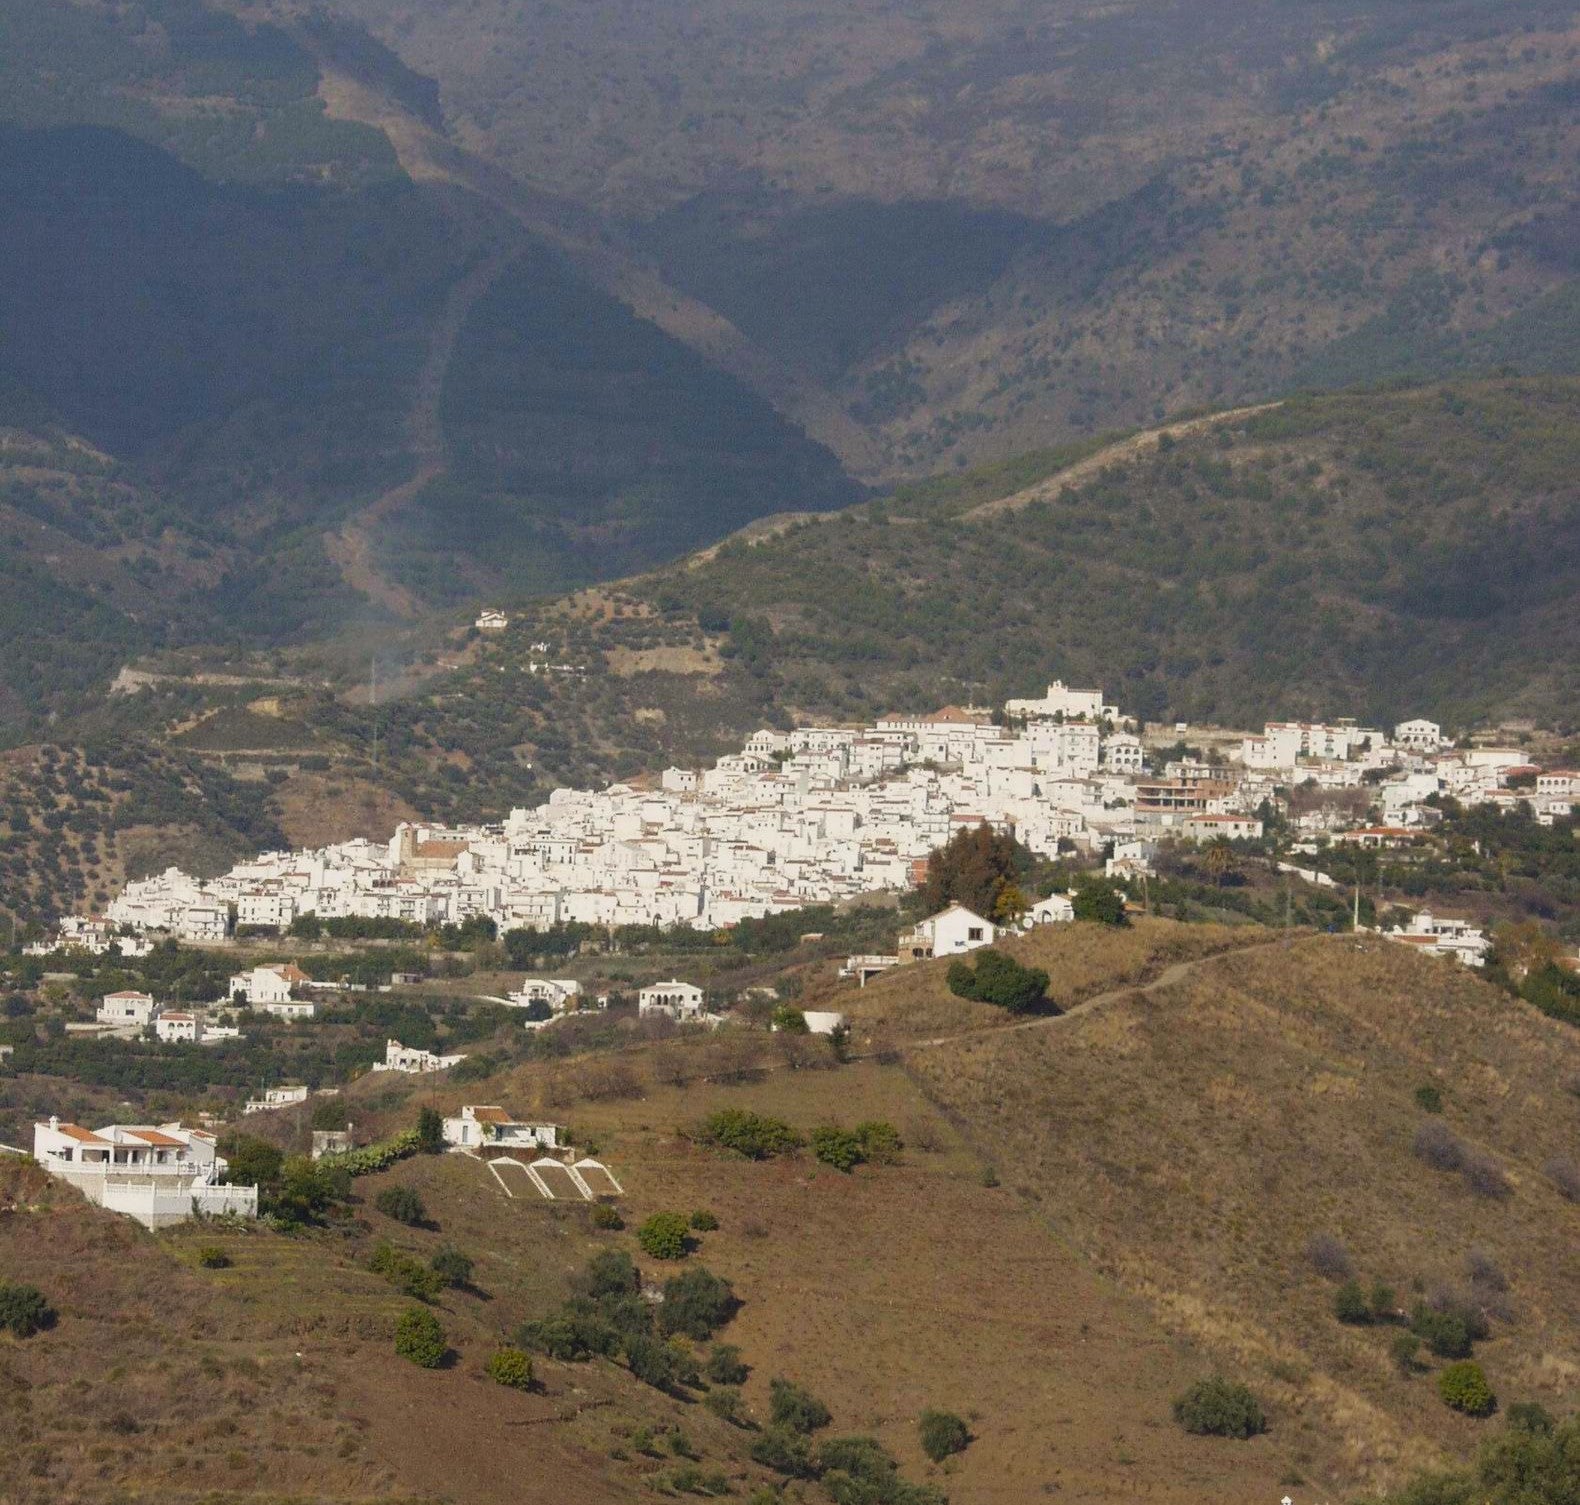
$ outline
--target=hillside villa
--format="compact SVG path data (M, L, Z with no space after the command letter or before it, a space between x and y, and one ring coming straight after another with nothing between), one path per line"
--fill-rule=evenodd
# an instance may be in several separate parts
M52 1116L47 1123L35 1123L33 1156L49 1174L72 1185L98 1205L130 1217L151 1229L174 1225L200 1215L257 1216L258 1188L221 1185L228 1163L217 1153L215 1135L175 1123L152 1126L111 1125L92 1131Z
M482 1149L559 1149L561 1126L552 1123L516 1121L499 1105L467 1105L462 1107L459 1114L443 1120L444 1140L455 1150L475 1153Z

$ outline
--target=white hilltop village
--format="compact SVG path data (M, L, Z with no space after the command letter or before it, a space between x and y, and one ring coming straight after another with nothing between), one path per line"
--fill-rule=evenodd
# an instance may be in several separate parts
M574 923L720 928L745 919L910 888L929 853L961 829L991 822L1039 854L1105 854L1110 875L1145 873L1160 841L1255 840L1263 836L1263 814L1297 784L1339 790L1371 783L1385 823L1356 825L1340 810L1327 807L1297 818L1293 854L1332 840L1376 847L1407 844L1439 818L1428 798L1448 794L1464 802L1529 803L1544 822L1569 812L1580 790L1580 772L1531 769L1515 748L1447 746L1437 724L1412 719L1387 732L1348 721L1274 724L1203 759L1171 759L1153 768L1133 723L1097 691L1054 684L1042 698L1008 700L1000 717L975 707L884 716L871 726L762 730L706 771L670 767L651 788L620 782L598 792L558 788L542 806L514 810L503 823L446 828L402 823L387 844L361 839L310 850L264 853L215 879L201 881L175 868L128 884L100 921L74 921L78 930L99 924L98 942L163 933L194 942L223 942L235 925L284 931L300 916L386 918L429 925L485 916L502 932ZM1487 942L1467 926L1421 914L1396 935L1402 940L1479 964Z

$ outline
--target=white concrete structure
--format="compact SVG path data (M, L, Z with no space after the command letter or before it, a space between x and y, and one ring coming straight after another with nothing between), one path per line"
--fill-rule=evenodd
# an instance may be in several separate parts
M151 995L133 990L123 990L104 995L96 1012L98 1022L109 1025L125 1027L142 1028L153 1022L157 1004Z
M1390 940L1413 946L1427 954L1451 957L1468 966L1483 967L1491 944L1484 932L1466 922L1437 916L1423 910L1412 917L1408 924L1399 929L1381 932Z
M201 1032L199 1020L194 1013L166 1009L161 1011L155 1016L154 1023L156 1038L164 1043L197 1043Z
M291 1085L274 1087L265 1089L262 1097L249 1100L244 1104L243 1110L244 1116L289 1106L306 1101L309 1095L309 1088L304 1085Z
M1435 752L1441 747L1443 740L1441 726L1434 722L1419 718L1402 722L1395 726L1392 740L1396 746L1427 752Z
M480 632L499 632L507 628L509 624L509 616L504 612L497 609L485 609L476 617L474 625Z
M172 1122L155 1127L113 1125L92 1131L53 1117L46 1123L35 1123L33 1156L52 1175L77 1187L89 1200L155 1229L203 1215L257 1216L258 1188L220 1185L228 1164L217 1153L214 1135Z
M583 990L580 982L575 979L540 979L526 978L519 988L507 995L505 1000L510 1006L524 1008L536 1003L545 1005L558 1014L576 1010Z
M639 1014L644 1017L663 1015L680 1022L700 1021L705 1015L704 990L693 985L673 979L665 982L650 985L639 990Z
M846 1025L846 1017L842 1012L833 1011L802 1010L810 1034L814 1035L829 1036Z
M229 978L228 993L232 999L245 998L246 1002L256 1008L292 1002L294 988L307 986L312 979L293 963L259 966Z
M899 954L902 962L961 954L992 944L997 937L997 928L989 921L960 905L955 904L920 922L899 938Z
M1076 689L1068 687L1060 680L1049 685L1045 696L1038 699L1011 699L1005 702L1006 714L1032 719L1097 720L1118 718L1118 707L1104 705L1101 689Z
M425 1050L405 1047L395 1040L391 1039L386 1041L386 1054L384 1062L374 1062L370 1070L377 1072L391 1071L412 1074L424 1074L447 1070L465 1059L465 1054L441 1055Z
M502 1107L495 1105L467 1105L462 1107L459 1114L442 1120L445 1142L456 1149L475 1153L483 1149L560 1149L561 1126L552 1123L515 1121Z
M1073 922L1074 918L1073 902L1066 895L1054 894L1037 902L1028 910L1024 919L1027 927L1044 924Z

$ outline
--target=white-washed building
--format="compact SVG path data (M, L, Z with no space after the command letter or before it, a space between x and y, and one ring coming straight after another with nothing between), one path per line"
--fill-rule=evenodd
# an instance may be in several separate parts
M47 1123L35 1123L33 1156L48 1173L78 1188L89 1200L155 1229L173 1225L199 1215L257 1217L258 1188L222 1185L227 1163L217 1152L215 1135L173 1123L151 1126L111 1125L92 1131L51 1116Z

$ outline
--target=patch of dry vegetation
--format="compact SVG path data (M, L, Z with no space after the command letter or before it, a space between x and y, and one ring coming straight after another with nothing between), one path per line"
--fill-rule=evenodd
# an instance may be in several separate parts
M1476 1429L1445 1411L1427 1385L1402 1379L1390 1357L1388 1327L1344 1327L1332 1317L1332 1292L1305 1252L1326 1237L1341 1243L1361 1279L1393 1285L1402 1307L1461 1286L1471 1250L1486 1251L1510 1277L1483 1358L1500 1394L1567 1410L1580 1393L1580 1219L1539 1168L1573 1139L1580 1106L1573 1094L1574 1041L1566 1029L1461 970L1385 944L1324 937L1221 957L1174 985L1110 1002L1045 1029L976 1037L908 1058L918 1082L1016 1189L1103 1273L1144 1298L1169 1330L1205 1344L1251 1374L1305 1451L1351 1487L1466 1449ZM1440 1086L1451 1132L1507 1178L1508 1196L1482 1196L1464 1176L1427 1170L1411 1149L1423 1116L1413 1093L1425 1081Z

